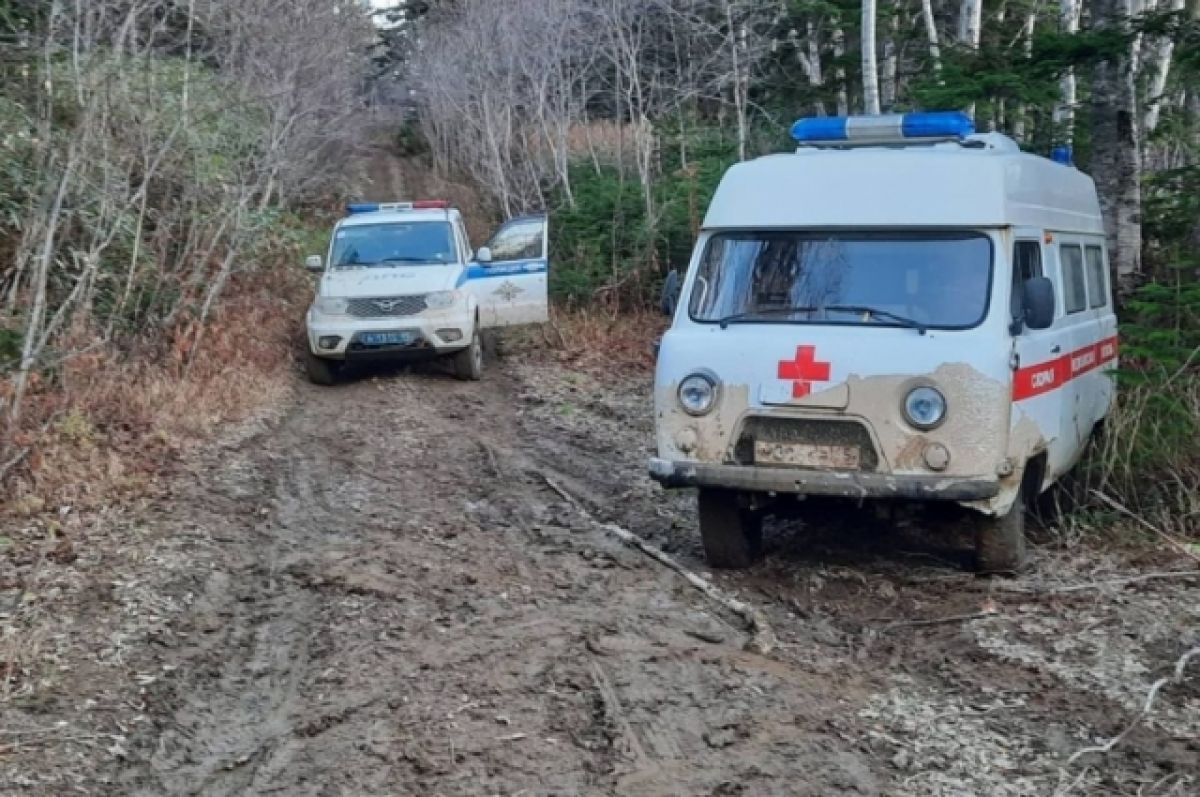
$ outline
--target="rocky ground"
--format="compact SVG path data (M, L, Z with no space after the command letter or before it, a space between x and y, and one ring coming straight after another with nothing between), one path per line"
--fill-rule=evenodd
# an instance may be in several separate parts
M64 507L54 519L6 521L0 581L0 794L289 795L1188 795L1200 793L1200 661L1193 660L1183 683L1161 689L1148 717L1107 754L1071 755L1120 733L1141 711L1148 691L1200 637L1200 578L1149 575L1188 569L1164 554L1043 545L1032 571L1016 580L978 579L962 568L967 545L952 522L903 528L847 507L769 527L767 560L745 573L709 573L699 550L690 496L663 494L643 473L652 438L648 372L580 369L549 353L517 351L492 365L482 384L461 384L436 369L368 371L331 390L296 382L287 402L190 458L147 501L81 517ZM766 654L751 651L741 619L706 598L676 573L623 544L596 521L613 522L642 536L726 592L763 610L781 644Z

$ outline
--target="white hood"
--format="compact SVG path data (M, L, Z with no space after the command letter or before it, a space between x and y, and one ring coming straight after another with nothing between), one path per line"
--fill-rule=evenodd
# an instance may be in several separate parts
M455 289L464 268L460 265L434 266L430 264L390 268L376 267L363 268L331 269L322 278L319 293L321 297L346 298L363 298L414 295Z

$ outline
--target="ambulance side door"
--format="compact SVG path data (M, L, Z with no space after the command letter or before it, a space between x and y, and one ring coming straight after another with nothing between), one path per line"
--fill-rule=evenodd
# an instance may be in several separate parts
M476 296L480 313L481 327L487 328L539 323L548 320L548 220L543 214L512 219L497 230L486 246L492 256L490 262L471 262L466 275L466 288Z
M1063 340L1064 364L1067 382L1058 392L1062 394L1062 433L1069 446L1068 458L1073 465L1091 433L1094 422L1094 403L1089 393L1090 381L1085 377L1096 360L1091 345L1096 339L1097 327L1094 314L1089 308L1084 249L1084 242L1076 236L1060 236L1056 242L1062 289L1063 317L1056 321L1056 326L1060 326Z
M1046 447L1048 476L1060 475L1069 464L1069 450L1064 440L1062 428L1062 389L1070 372L1063 370L1063 356L1067 350L1062 341L1062 299L1061 282L1052 261L1052 249L1044 245L1042 230L1018 229L1015 233L1012 254L1011 292L1010 305L1014 325L1020 329L1013 339L1013 402L1012 417L1013 431L1023 438L1028 433L1019 431L1019 427L1028 421L1033 421ZM1024 280L1042 276L1050 278L1055 288L1055 322L1050 328L1038 330L1032 329L1021 322L1024 316L1022 293ZM1014 454L1031 455L1034 451L1019 451Z

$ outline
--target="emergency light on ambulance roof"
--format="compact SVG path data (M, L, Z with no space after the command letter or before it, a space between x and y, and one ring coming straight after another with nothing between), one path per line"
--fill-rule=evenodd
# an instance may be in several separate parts
M959 111L939 111L902 114L860 116L814 117L797 120L792 129L792 137L802 145L852 146L914 143L927 143L933 140L960 140L975 132L974 123L968 115Z
M442 209L451 208L448 200L418 200L411 202L372 203L352 203L347 205L346 209L347 215L378 212L389 212L409 210Z

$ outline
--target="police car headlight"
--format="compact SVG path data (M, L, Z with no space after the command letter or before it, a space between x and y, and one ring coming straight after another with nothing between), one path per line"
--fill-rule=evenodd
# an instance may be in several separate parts
M426 306L430 309L439 310L451 307L459 300L462 295L462 291L443 291L428 294L426 297Z
M323 298L319 298L316 303L316 309L319 314L335 316L343 315L347 312L348 304L348 300L341 298L336 298L327 297Z
M715 378L706 374L697 373L689 376L682 380L678 389L678 399L681 406L688 414L695 416L705 415L712 410L716 403L718 396L718 386Z
M906 396L903 407L906 420L913 426L919 429L926 430L935 428L943 422L946 416L947 405L944 397L937 389L927 386L923 386L912 389Z

